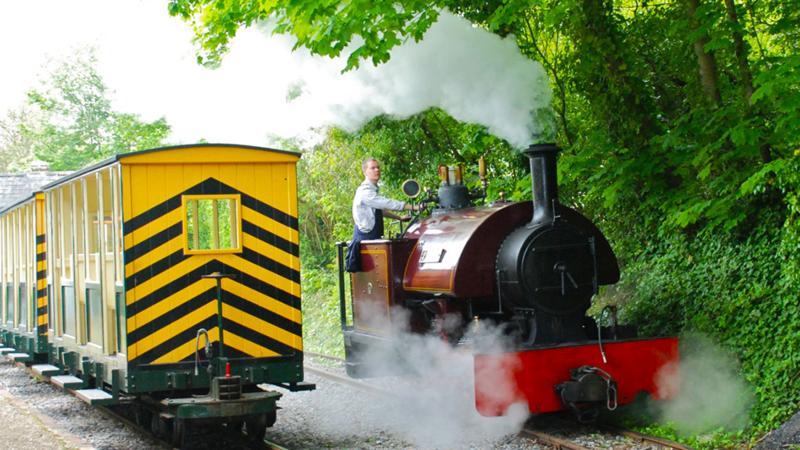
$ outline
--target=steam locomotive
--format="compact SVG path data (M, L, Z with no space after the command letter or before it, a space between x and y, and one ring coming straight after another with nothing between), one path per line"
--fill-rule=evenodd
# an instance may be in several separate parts
M467 330L487 323L500 330L510 344L502 350L487 350L473 344L475 403L478 412L486 416L503 415L513 404L524 403L532 414L571 409L584 421L596 418L600 411L631 402L643 391L660 400L671 394L659 381L678 366L678 338L638 338L635 327L616 324L614 310L610 326L600 326L586 314L600 286L618 282L620 274L616 256L602 232L589 219L558 201L556 164L559 148L551 144L536 144L524 151L530 162L533 200L521 202L495 201L479 207L472 204L486 192L485 168L481 161L482 192L470 192L464 184L460 168L440 167L438 192L422 201L432 206L430 213L417 218L398 238L360 242L361 271L350 274L350 303L346 297L346 279L342 261L346 243L338 244L340 313L348 372L353 377L377 376L384 370L372 361L370 354L395 355L400 363L404 356L403 337L412 334L435 334L456 346L464 345ZM411 180L402 186L406 194L414 198L420 194L419 184Z

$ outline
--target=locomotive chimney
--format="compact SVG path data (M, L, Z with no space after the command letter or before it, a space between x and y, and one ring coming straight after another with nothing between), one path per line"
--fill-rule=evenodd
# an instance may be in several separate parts
M529 157L532 181L533 207L533 218L530 224L539 224L553 221L555 217L555 209L558 199L556 161L557 153L561 150L554 144L533 144L523 152Z

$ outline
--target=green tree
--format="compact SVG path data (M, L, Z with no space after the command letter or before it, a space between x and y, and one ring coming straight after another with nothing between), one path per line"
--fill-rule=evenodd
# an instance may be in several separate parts
M25 107L9 111L4 119L0 120L0 172L22 172L28 169L31 163L34 159L33 143L29 135L26 131L29 130L35 120L33 111Z
M116 154L134 150L161 146L171 129L163 118L150 122L143 122L134 114L116 112L111 107L108 90L96 68L96 58L92 49L86 49L69 59L59 63L45 78L41 87L28 92L28 102L40 112L40 120L25 131L37 158L49 163L53 170L73 170Z

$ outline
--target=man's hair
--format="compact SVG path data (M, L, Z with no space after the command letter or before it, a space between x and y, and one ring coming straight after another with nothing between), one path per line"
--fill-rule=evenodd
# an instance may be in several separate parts
M364 172L367 166L367 165L370 161L374 161L378 162L379 161L375 158L370 156L363 159L361 167L362 168L362 172Z

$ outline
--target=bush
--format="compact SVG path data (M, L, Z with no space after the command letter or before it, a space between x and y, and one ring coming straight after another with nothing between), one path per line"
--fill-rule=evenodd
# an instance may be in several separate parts
M623 311L624 321L639 324L642 333L652 335L696 331L707 335L735 353L740 360L742 376L753 386L756 402L751 412L752 431L754 435L774 429L795 412L800 401L800 316L798 308L798 286L796 273L784 270L792 257L784 250L787 235L796 235L795 224L775 214L764 214L756 228L744 238L708 232L701 233L694 237L679 233L652 250L633 259L623 270L623 278L615 292L627 294L628 300Z

